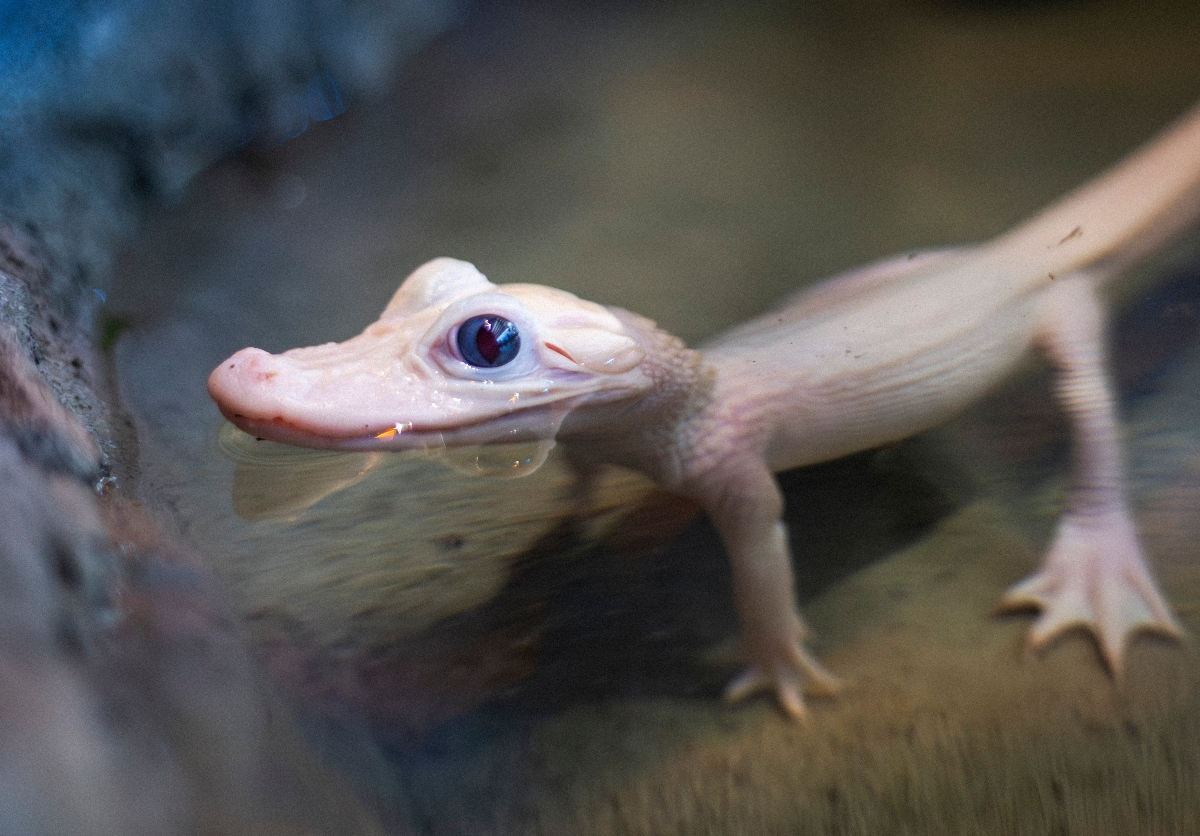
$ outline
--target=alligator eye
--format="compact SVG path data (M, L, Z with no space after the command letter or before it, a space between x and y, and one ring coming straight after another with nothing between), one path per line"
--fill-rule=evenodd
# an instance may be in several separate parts
M509 320L494 314L473 316L465 321L457 328L456 343L460 357L469 365L480 368L493 368L505 365L515 359L520 347L520 338L517 326Z

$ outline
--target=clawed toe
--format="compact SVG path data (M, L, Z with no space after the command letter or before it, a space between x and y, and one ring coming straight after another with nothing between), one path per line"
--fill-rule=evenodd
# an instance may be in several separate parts
M789 717L796 720L806 719L808 714L800 683L793 678L773 678L764 674L758 666L752 665L734 678L727 687L724 696L726 703L737 702L764 691L773 689L782 708Z
M1131 523L1116 515L1111 519L1082 521L1065 519L1040 571L1010 588L1001 600L1001 610L1040 609L1041 613L1028 634L1028 647L1037 652L1068 630L1079 626L1094 632L1104 661L1115 675L1120 675L1129 638L1139 631L1155 632L1171 638L1180 638L1184 635L1149 573L1134 536Z
M773 690L784 712L793 720L805 720L809 715L804 697L805 691L820 696L835 696L841 689L841 681L819 664L807 649L798 643L790 647L786 659L774 662L768 673L761 664L752 664L732 680L726 689L724 698L727 703L736 702L763 691Z

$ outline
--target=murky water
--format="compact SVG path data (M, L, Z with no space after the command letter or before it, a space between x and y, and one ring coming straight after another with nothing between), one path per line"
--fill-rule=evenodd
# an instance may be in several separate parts
M387 101L353 103L348 113L279 148L246 154L205 175L183 204L151 221L106 305L129 324L115 348L122 391L139 424L141 489L211 561L250 640L325 754L420 833L836 833L1195 832L1200 811L1200 672L1195 645L1138 640L1121 689L1101 670L1089 639L1072 635L1037 658L1020 652L1029 619L992 616L1000 592L1033 568L1062 497L1066 443L1043 376L1031 370L949 427L891 449L782 476L801 592L821 657L851 684L838 701L817 701L808 726L788 725L766 700L728 709L718 698L736 663L728 568L714 533L692 508L630 475L611 471L585 491L558 450L527 479L480 478L429 455L348 456L269 449L229 436L203 387L212 366L246 344L273 350L348 338L374 319L407 271L437 254L470 259L496 282L541 282L646 314L693 343L762 310L805 283L890 252L975 241L997 232L1103 168L1200 97L1200 14L1186 4L1063 3L1005 11L919 3L687 8L515 8L483 13L414 60ZM1199 269L1184 245L1119 290L1114 346L1138 520L1165 590L1194 637L1200 629Z

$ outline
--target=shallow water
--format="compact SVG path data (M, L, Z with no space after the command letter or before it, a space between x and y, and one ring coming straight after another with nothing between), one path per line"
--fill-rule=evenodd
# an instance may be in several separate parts
M560 454L523 480L477 479L427 457L346 458L297 453L247 469L220 447L221 418L203 390L210 369L245 344L271 350L348 338L374 319L407 271L436 254L470 259L495 281L543 282L645 314L694 343L763 309L807 282L892 252L969 242L996 233L1115 160L1200 95L1200 13L1183 3L1130 6L1081 2L990 12L944 4L815 4L799 9L505 7L484 13L416 58L387 100L355 103L346 114L277 149L249 152L208 172L179 207L150 220L106 305L126 326L114 351L123 394L138 423L141 490L209 558L265 667L296 706L316 746L367 792L423 833L1104 832L1192 832L1200 811L1200 674L1195 645L1138 639L1121 689L1101 670L1090 640L1072 635L1036 658L1020 652L1029 618L991 615L1001 591L1033 568L1062 497L1066 446L1043 376L1032 369L951 426L887 450L783 475L801 594L822 658L851 685L838 701L817 701L808 726L788 725L765 700L728 709L718 695L736 666L728 568L714 534L693 508L626 474L609 473L586 500ZM1180 246L1120 292L1113 342L1138 520L1165 590L1194 637L1200 628L1200 453L1197 247Z

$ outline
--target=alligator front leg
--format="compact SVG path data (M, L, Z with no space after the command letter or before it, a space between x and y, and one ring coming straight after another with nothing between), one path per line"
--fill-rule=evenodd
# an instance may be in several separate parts
M1125 495L1114 403L1106 373L1103 348L1104 314L1086 275L1060 278L1047 293L1039 314L1042 320L1038 341L1056 372L1056 394L1071 423L1074 465L1067 506L1040 571L1009 589L1002 601L1002 608L1038 607L1042 612L1029 634L1029 646L1038 650L1062 632L1078 625L1095 631L1102 654L1111 671L1120 675L1127 638L1137 630L1150 630L1177 638L1182 634L1146 564Z
M828 695L838 691L838 680L821 666L803 642L808 631L797 608L786 530L780 518L783 504L776 482L764 464L743 463L733 472L710 474L710 481L700 497L721 535L732 562L735 601L742 628L742 646L750 664L726 689L726 700L732 702L772 688L785 712L795 720L806 716L805 690Z

